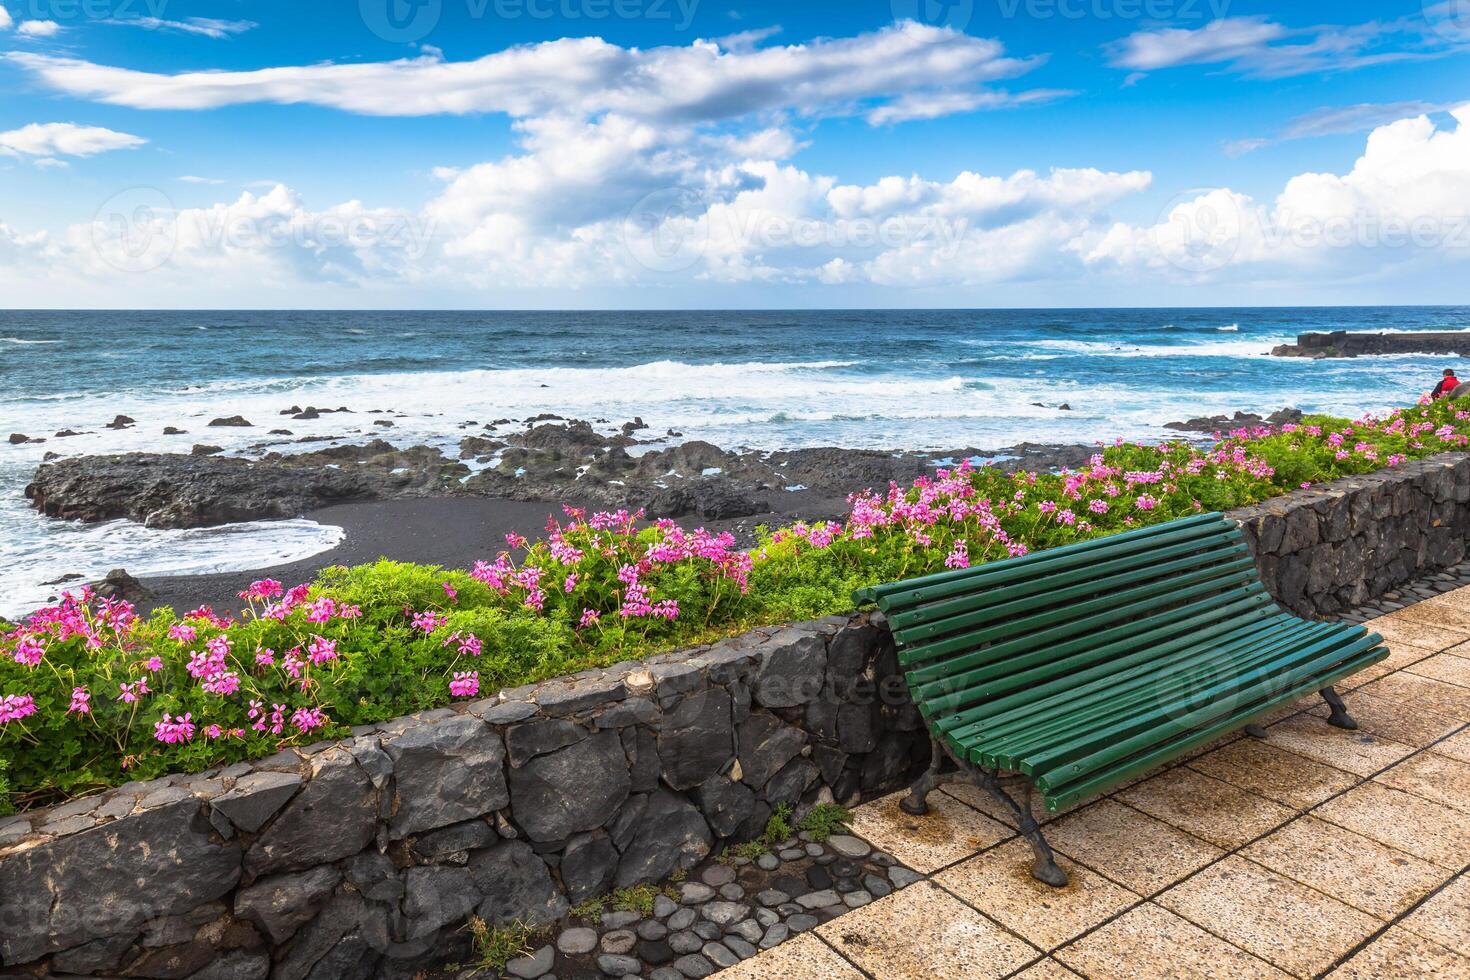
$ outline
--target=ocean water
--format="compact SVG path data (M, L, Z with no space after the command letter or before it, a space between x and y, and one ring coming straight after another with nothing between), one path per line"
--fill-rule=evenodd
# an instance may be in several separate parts
M21 491L45 452L187 451L197 441L237 451L266 440L269 428L288 427L295 436L331 435L453 447L464 434L458 423L548 413L620 423L639 415L659 433L669 428L728 447L779 448L818 445L930 449L1167 436L1162 423L1191 416L1293 407L1352 415L1411 402L1455 359L1415 356L1318 361L1263 357L1272 346L1310 330L1470 330L1470 307L940 311L649 312L0 312L0 614L22 613L56 590L42 584L69 572L94 577L121 565L138 575L247 568L304 557L335 545L341 531L302 520L189 531L152 531L124 521L91 526L42 519L29 509ZM285 420L280 410L305 404L355 410L310 421ZM251 429L205 428L208 419L239 414L256 423ZM371 408L407 415L386 431L372 426ZM42 445L3 443L12 431L49 439ZM124 432L102 428L118 413L138 420ZM63 427L85 434L56 440ZM169 424L189 433L162 436ZM273 437L290 452L292 437Z

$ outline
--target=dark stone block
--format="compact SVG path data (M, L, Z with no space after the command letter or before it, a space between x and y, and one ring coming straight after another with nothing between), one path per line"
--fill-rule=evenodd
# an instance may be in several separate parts
M532 759L510 773L510 799L513 818L532 841L556 841L601 826L609 814L622 805L630 790L629 768L619 735L612 731L603 731L565 748Z
M394 839L477 817L505 806L509 800L503 768L505 750L499 735L476 717L465 715L434 724L417 727L383 745L392 760L396 781L396 806L389 831Z
M807 741L807 734L798 728L784 724L773 715L761 712L753 714L740 726L738 746L742 782L756 789L763 787L775 774L803 749Z
M661 790L650 795L644 814L627 846L623 850L615 881L617 887L626 887L642 882L662 881L677 868L690 869L709 854L713 841L710 829L697 809L680 796Z
M598 833L578 835L568 842L560 864L560 874L570 902L576 904L611 891L620 856L607 835Z
M291 799L303 783L302 776L293 773L267 771L244 775L238 779L230 791L214 799L210 804L213 810L223 815L232 826L248 833L255 833Z
M470 860L469 868L473 881L483 898L476 913L494 927L517 921L533 927L550 924L566 913L569 904L553 881L545 863L522 841L505 841L493 848L476 853Z
M425 866L409 868L405 873L405 893L401 909L408 920L405 932L409 941L433 939L443 927L460 924L481 902L481 892L474 876L468 868Z
M452 855L494 845L499 839L493 828L482 819L476 819L453 825L421 835L414 840L411 850L420 861L433 861Z
M184 913L227 894L240 878L240 851L237 842L217 843L210 838L210 825L193 799L164 805L67 837L63 837L0 857L0 965L26 964L48 953L76 947L95 940L135 931L149 919Z
M820 634L795 628L785 628L767 640L755 684L754 697L756 703L766 707L790 707L806 704L818 696L825 680L827 654L825 640Z
M718 837L731 837L754 811L756 797L750 789L721 775L713 775L699 786L695 794L701 811Z
M241 890L235 896L234 911L237 916L258 924L272 943L279 945L293 936L300 927L313 919L324 902L342 880L342 874L331 865L264 878Z
M771 804L784 803L798 803L808 787L819 778L817 767L810 760L798 756L792 760L766 784L761 795Z
M304 869L350 856L364 849L374 837L378 811L377 792L368 776L345 749L335 748L313 757L313 776L245 854L245 868L256 876L269 872Z
M683 698L673 710L665 714L664 723L658 737L658 752L663 768L663 779L675 790L690 790L709 776L726 769L734 753L733 724L731 718L731 697L722 688L711 688Z
M555 751L586 738L589 733L583 726L561 719L539 719L523 724L511 726L505 733L505 742L507 757L512 767L519 767L536 756Z

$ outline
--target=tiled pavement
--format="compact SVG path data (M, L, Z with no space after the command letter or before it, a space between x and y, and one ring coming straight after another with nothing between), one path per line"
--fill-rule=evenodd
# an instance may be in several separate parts
M1026 980L1085 977L1199 977L1470 978L1470 591L1467 586L1370 621L1391 647L1390 659L1338 685L1361 729L1348 733L1325 724L1326 706L1315 694L1270 717L1265 741L1237 735L1067 813L1045 817L1045 832L1072 882L1060 891L1031 880L1029 850L998 807L971 787L953 784L930 796L931 813L915 818L898 810L899 793L858 809L853 831L928 877L718 974L724 980L853 980L857 978L1016 977Z

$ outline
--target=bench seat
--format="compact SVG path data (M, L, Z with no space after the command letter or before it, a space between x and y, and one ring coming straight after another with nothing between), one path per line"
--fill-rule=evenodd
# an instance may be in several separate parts
M984 565L858 590L856 602L877 604L892 630L911 695L935 739L934 762L904 803L909 812L924 812L924 795L940 782L967 778L1005 799L1035 831L1028 800L1033 786L1051 812L1090 798L1239 728L1263 735L1253 722L1306 694L1320 690L1332 709L1331 724L1355 728L1331 684L1388 656L1382 638L1357 625L1306 621L1279 609L1265 590L1239 527L1213 512ZM1028 803L1021 809L999 789L1002 772L1024 776ZM1036 876L1066 881L1047 851ZM946 758L956 764L957 773L939 771Z

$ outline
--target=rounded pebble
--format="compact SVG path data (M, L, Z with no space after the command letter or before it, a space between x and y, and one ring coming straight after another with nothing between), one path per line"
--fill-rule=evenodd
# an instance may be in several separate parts
M673 933L668 937L667 941L670 947L675 953L682 954L692 953L700 949L704 944L704 940L693 932L682 931Z
M654 920L644 920L637 925L636 932L639 938L647 940L660 940L665 938L669 932L668 926L661 922Z
M809 857L818 857L824 854L824 850L820 844L814 843L809 843L804 846L804 850Z
M861 839L848 835L833 835L827 842L828 847L843 857L852 858L864 858L872 852L871 846Z
M675 913L679 908L678 904L667 896L663 894L656 896L653 907L653 913L656 917L661 919L666 918Z
M693 932L697 935L708 941L712 941L718 939L722 934L722 927L710 921L699 921L693 927Z
M562 931L556 941L557 949L566 955L572 956L590 953L597 945L598 937L595 930L585 927L575 927Z
M733 952L741 959L747 959L755 955L758 951L756 946L740 937L728 936L724 940L724 945Z
M702 903L708 901L714 897L715 891L712 887L698 882L685 882L681 888L681 902L686 905Z
M705 945L701 951L706 958L720 968L728 968L739 962L739 957L730 949L722 943L710 942Z
M508 974L521 980L537 980L550 972L555 964L555 951L552 946L546 945L530 956L521 957L506 963L506 970Z
M790 901L790 896L785 892L771 888L760 891L756 896L756 900L763 906L770 907L774 907Z
M790 861L797 860L806 856L804 849L788 848L778 852L779 857L785 861Z
M779 921L780 917L773 909L763 908L755 911L755 917L762 927L768 927Z
M615 911L606 913L601 916L601 922L604 928L611 929L621 929L638 921L640 917L638 913L630 911Z
M638 974L642 967L641 962L632 956L603 954L598 956L596 960L599 969L610 976L629 976Z
M804 908L812 910L838 904L841 900L838 894L830 889L824 889L797 897L796 902Z
M604 953L619 955L628 953L632 950L637 938L633 931L625 929L616 929L605 933L601 938L600 945Z
M862 883L864 888L876 898L884 897L892 892L892 887L887 881L875 874L868 874L863 876Z
M721 864L714 864L704 870L700 877L705 884L715 888L725 885L734 881L736 877L736 873L732 867Z
M909 869L898 866L889 868L889 877L895 887L902 888L917 881L921 880L923 876Z
M843 896L843 902L850 908L858 908L870 903L874 899L868 892L861 890L850 892Z
M714 973L714 968L706 958L698 954L691 954L680 958L674 962L673 967L678 970L681 975L692 980L700 980Z
M760 869L768 871L774 871L779 867L780 863L779 859L773 854L764 854L757 858L756 863Z
M684 974L670 966L665 966L654 970L648 975L648 980L683 980Z
M696 918L696 912L689 908L682 908L671 914L666 923L669 929L675 931L687 929L693 924Z
M792 932L804 932L814 927L818 924L818 920L815 916L808 914L797 914L789 917L785 923Z
M733 883L729 883L719 887L719 895L724 899L732 901L737 901L745 897L745 889L740 885Z
M747 919L735 924L729 929L730 933L738 936L752 943L758 941L763 933L763 928L758 922L752 919Z
M760 949L769 949L783 941L790 935L789 927L784 923L778 922L771 925L766 931L759 945Z

